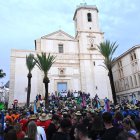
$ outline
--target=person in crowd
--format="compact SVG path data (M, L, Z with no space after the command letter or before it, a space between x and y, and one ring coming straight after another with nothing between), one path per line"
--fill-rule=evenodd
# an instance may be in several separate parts
M6 113L5 119L11 122L12 124L13 120L12 115L12 111L10 111Z
M19 140L17 138L16 131L13 129L9 130L4 136L4 140Z
M93 115L94 114L89 111L86 112L86 116L90 121L92 117L93 116Z
M91 112L88 111L88 112L86 112L86 115L89 120L89 125L88 128L90 131L92 127L95 120L95 117L98 115L95 113L94 112L91 113ZM88 113L88 114L87 113ZM90 116L90 117L89 116Z
M113 126L112 123L112 116L110 112L105 112L105 114L104 112L102 116L105 128L105 132L102 137L102 140L111 140L115 139L118 135L120 131L120 130Z
M26 125L28 121L26 114L28 114L24 111L22 114L21 118L19 122L21 124L22 128L23 131L26 132Z
M37 131L37 127L34 121L30 121L28 124L27 129L27 137L30 138L34 140L38 140Z
M36 122L37 126L42 126L44 128L45 132L47 132L48 126L49 126L51 122L51 117L50 119L49 114L43 113L39 116L39 121Z
M19 115L17 111L14 110L11 116L12 117L14 122L17 122L19 118L20 115Z
M13 126L10 118L8 121L6 118L5 123L4 133L8 133L9 130L13 129Z
M37 126L35 122L34 121L30 121L28 124L27 133L27 137L32 139L33 140L43 140L42 135L40 135L37 131Z
M77 117L75 116L74 115L71 119L72 126L71 129L70 134L71 140L75 140L74 133L74 131L78 121L77 122Z
M63 119L60 124L60 127L57 132L53 135L52 140L70 140L70 133L69 135L71 128L72 125L70 120L68 119Z
M34 114L34 110L32 106L29 108L29 114L32 115Z
M49 106L47 109L40 107L38 110L34 111L32 105L28 108L23 107L19 107L15 110L8 109L7 112L5 109L5 121L4 130L5 136L13 135L8 133L15 128L17 134L17 138L29 139L36 140L46 140L46 136L48 140L63 139L67 140L71 139L72 140L90 140L88 139L97 140L116 140L115 137L123 139L122 134L119 134L121 129L126 136L123 140L134 140L136 135L137 140L140 140L140 122L139 109L138 105L132 105L128 103L120 104L116 105L116 106L112 104L108 104L109 112L102 113L105 111L102 107L105 105L100 104L101 106L99 109L96 104L96 106L92 106L92 99L86 100L90 97L85 93L80 91L76 97L69 95L65 97L54 97L49 100ZM22 130L25 131L28 135L24 136ZM83 96L85 96L84 101L85 103L82 102ZM42 100L39 96L38 101ZM80 129L79 125L82 125ZM33 135L35 137L29 137ZM23 127L21 131L21 126ZM94 102L96 103L96 99ZM50 113L51 115L47 114ZM36 101L35 102L37 105ZM135 126L134 124L135 121ZM135 127L136 124L136 129Z
M83 117L81 113L81 111L77 111L75 114L75 115L77 119L77 123L82 123L83 119Z
M38 93L36 96L36 103L38 101L39 97Z
M86 125L82 124L78 124L75 129L74 131L75 133L74 134L75 140L91 140L88 136L88 128L84 126Z
M57 115L55 114L52 116L52 120L49 126L48 127L46 134L47 136L47 140L51 140L54 133L56 133L59 128L60 123L59 125L60 121L60 117Z
M140 140L140 119L139 119L135 121L135 123L137 131L136 136L137 140Z
M37 131L41 139L42 140L46 140L46 133L43 127L39 126L37 126Z
M24 138L25 137L25 133L26 132L22 131L22 127L20 123L17 123L14 127L14 128L16 131L17 139L20 140Z
M129 117L125 117L127 118L124 118L123 122L123 126L124 130L125 131L134 135L137 133L136 130L134 121Z
M92 124L91 130L89 130L89 136L90 136L92 140L100 140L103 135L105 130L104 129L103 122L101 116L95 116L94 121Z
M27 120L27 123L25 120L24 131L26 133L27 133L27 129L29 122L34 121L36 123L38 118L37 117L35 114L31 114L31 116L30 114ZM21 124L22 124L22 123L21 122Z
M117 111L114 116L113 122L113 126L114 126L120 129L123 129L123 125L122 124L123 120L123 116L120 111Z

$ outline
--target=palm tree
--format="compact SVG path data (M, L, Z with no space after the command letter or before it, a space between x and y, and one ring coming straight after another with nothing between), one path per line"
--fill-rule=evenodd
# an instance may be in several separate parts
M31 86L31 81L32 75L31 71L32 71L36 63L34 60L34 55L32 54L28 54L30 55L26 56L26 64L28 71L28 76L27 74L28 79L28 83L27 94L27 107L29 107L30 100Z
M55 61L56 56L50 55L50 52L47 58L46 55L46 53L42 52L39 56L39 54L37 54L37 58L34 58L34 59L36 63L36 64L41 71L43 71L44 75L43 81L45 88L45 106L47 109L48 105L48 82L49 84L48 72L52 65Z
M112 93L114 104L117 104L116 95L114 83L112 70L113 64L113 59L114 61L113 56L113 55L116 50L118 46L117 44L116 46L116 42L111 43L109 40L105 40L107 41L100 43L100 45L98 47L100 52L104 57L105 58L104 61L105 67L108 71L108 75L110 80L110 82Z
M0 71L0 78L2 78L6 76L6 72L5 74L1 68Z

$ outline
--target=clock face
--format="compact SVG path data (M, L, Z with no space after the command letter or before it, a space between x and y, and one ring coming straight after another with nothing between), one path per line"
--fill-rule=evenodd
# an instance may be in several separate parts
M94 40L95 39L91 38L90 37L89 42L93 44Z
M87 37L89 37L89 42L92 43L94 42L94 38L96 38L91 34Z

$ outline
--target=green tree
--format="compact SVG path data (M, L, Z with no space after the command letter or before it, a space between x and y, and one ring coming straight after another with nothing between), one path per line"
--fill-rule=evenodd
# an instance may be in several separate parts
M28 71L28 76L27 74L28 79L28 83L27 92L27 107L29 107L30 100L31 88L31 81L32 75L31 71L32 71L36 63L34 60L34 55L32 54L28 54L30 55L26 56L26 64Z
M105 67L108 71L108 75L110 80L110 82L112 93L114 104L117 104L116 94L115 89L112 70L113 64L113 59L114 61L113 56L113 55L116 50L118 46L117 44L116 46L116 42L111 43L109 40L105 40L107 41L100 43L100 45L98 47L100 52L104 57L104 63Z
M55 61L56 56L50 55L50 52L48 56L45 55L47 54L43 52L39 55L38 53L37 56L38 57L34 58L34 59L36 63L36 64L38 67L44 74L43 82L45 87L45 106L47 109L48 105L48 82L49 84L48 72L52 65Z
M0 78L4 78L6 76L6 72L5 74L1 68L0 71Z

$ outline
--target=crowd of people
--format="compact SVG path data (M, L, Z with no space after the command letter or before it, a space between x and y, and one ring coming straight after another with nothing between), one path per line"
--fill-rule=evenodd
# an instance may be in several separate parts
M0 123L1 135L0 140L61 140L140 140L140 121L139 102L133 99L131 103L127 101L123 101L122 103L115 105L110 102L106 97L103 104L97 95L93 98L90 97L90 95L83 92L77 92L76 96L68 92L65 96L58 94L51 94L49 97L49 105L47 110L44 105L44 101L41 96L42 95L37 95L34 103L29 108L23 107L18 107L17 103L15 108L14 104L13 107L6 110L2 110L0 116Z

